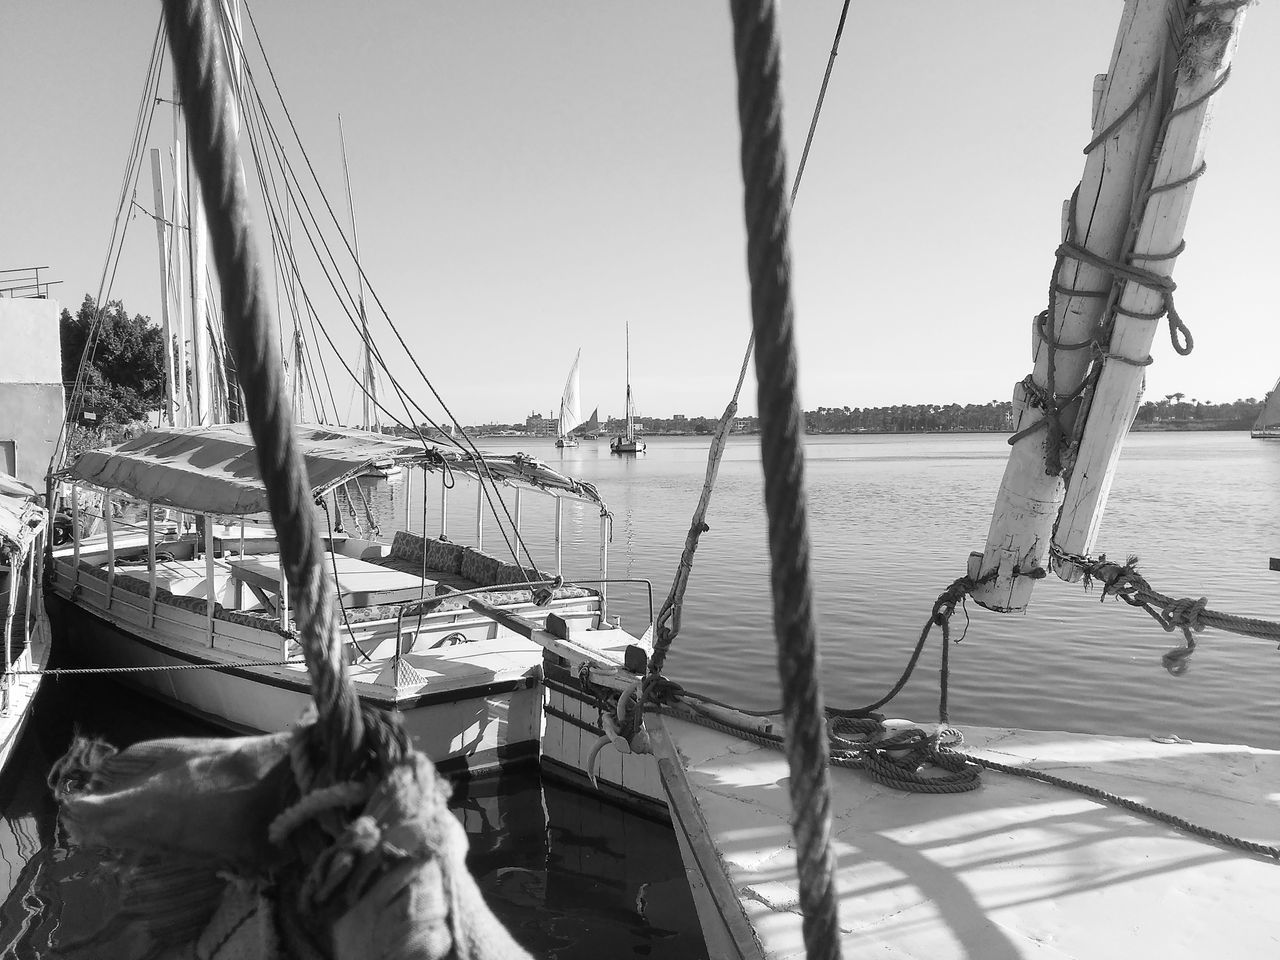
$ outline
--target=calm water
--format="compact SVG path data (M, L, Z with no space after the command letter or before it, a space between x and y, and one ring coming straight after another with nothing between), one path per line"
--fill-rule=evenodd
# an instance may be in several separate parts
M877 699L898 676L938 593L964 570L968 552L982 547L1008 448L1002 435L819 438L809 440L807 474L815 582L828 703L853 707ZM1160 654L1177 644L1141 611L1051 578L1041 583L1026 615L995 615L970 604L966 637L952 652L951 716L954 722L1139 735L1161 734L1280 747L1280 663L1270 643L1206 631L1187 675L1173 679L1160 666ZM540 957L596 957L603 941L618 955L698 957L701 950L673 839L664 829L527 776L471 785L454 800L472 841L472 868L502 917ZM1280 554L1280 443L1252 441L1242 433L1148 434L1130 437L1096 550L1117 558L1139 554L1141 571L1157 590L1176 596L1207 596L1213 609L1265 617L1280 614L1280 573L1268 572L1268 557ZM754 708L778 703L757 438L734 438L728 448L689 589L682 631L668 661L668 674L700 690ZM0 880L11 892L0 916L7 944L21 925L16 956L46 956L51 929L74 921L93 896L78 879L86 864L58 847L51 806L41 786L44 770L65 744L72 721L117 741L193 730L191 724L104 684L90 689L62 683L39 703L38 728L27 738L17 774L1 784ZM610 575L653 579L657 605L668 590L705 469L706 438L653 439L644 458L611 457L606 440L559 452L548 441L485 440L483 447L502 452L524 450L597 485L614 513ZM598 517L587 508L565 508L564 570L569 577L596 577ZM929 720L937 714L937 642L909 686L887 710L893 714ZM540 567L553 567L549 507L524 497L521 524ZM395 483L377 492L381 512L421 526L423 489ZM447 531L453 539L474 542L474 493L462 485L451 494ZM611 609L637 634L648 620L643 590L611 591ZM439 489L431 483L426 498L428 532L439 531ZM496 553L501 542L491 522L485 531L485 548Z

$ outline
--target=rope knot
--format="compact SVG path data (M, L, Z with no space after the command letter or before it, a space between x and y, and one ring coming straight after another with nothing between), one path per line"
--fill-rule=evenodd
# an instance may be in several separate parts
M1162 624L1166 630L1171 632L1176 628L1189 629L1201 633L1205 628L1202 617L1207 605L1207 597L1202 597L1197 600L1186 598L1173 600L1162 609Z

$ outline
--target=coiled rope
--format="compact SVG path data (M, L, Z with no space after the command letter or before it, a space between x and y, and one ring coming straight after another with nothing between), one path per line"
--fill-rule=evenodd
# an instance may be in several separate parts
M207 0L165 0L167 33L187 122L191 155L200 178L214 257L222 284L222 309L226 339L244 387L248 423L255 442L261 476L269 495L271 517L278 536L282 566L295 597L300 639L312 684L319 725L328 748L329 776L342 781L363 746L365 726L334 629L333 588L324 573L323 552L314 514L309 479L293 436L291 411L269 315L269 299L250 232L248 197L232 131L232 92L218 61L218 19Z
M772 598L784 714L787 724L786 751L790 773L789 788L798 865L803 934L808 958L839 958L834 856L832 850L827 744L812 599L801 442L803 422L796 387L797 376L791 295L785 164L781 126L780 70L775 8L771 0L732 0L745 211L760 423L771 564Z

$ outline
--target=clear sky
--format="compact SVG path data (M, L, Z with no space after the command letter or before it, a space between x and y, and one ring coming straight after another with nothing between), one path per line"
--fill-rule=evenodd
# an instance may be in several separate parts
M583 406L622 413L624 324L631 325L632 379L640 415L716 415L730 396L749 326L733 68L726 1L634 2L314 2L257 0L252 8L296 123L333 200L342 203L336 114L343 114L365 270L438 388L464 423L513 420L555 408L573 355L581 346ZM1082 174L1093 75L1107 70L1121 0L899 0L853 6L792 225L803 404L807 407L1002 400L1030 369L1030 320L1043 306L1064 200ZM48 263L71 307L98 284L159 4L47 0L6 4L0 16L0 83L5 107L0 150L0 268ZM1179 309L1196 336L1196 352L1179 359L1160 333L1149 372L1148 399L1178 391L1209 402L1264 395L1280 373L1273 267L1279 253L1280 14L1266 2L1249 10L1233 76L1221 98L1177 271ZM781 10L789 164L794 171L840 10L840 0L790 0ZM130 310L160 317L155 227L139 213L133 221L113 292ZM158 112L152 142L162 146L170 135L168 106ZM406 360L391 363L417 395ZM328 326L353 344L345 318ZM152 207L148 172L137 198ZM752 386L742 410L755 412Z

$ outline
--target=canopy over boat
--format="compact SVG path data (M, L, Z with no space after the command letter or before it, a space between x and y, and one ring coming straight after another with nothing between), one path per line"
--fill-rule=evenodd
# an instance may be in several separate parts
M9 546L21 547L29 536L31 530L38 526L43 512L36 502L36 490L6 473L0 471L0 543Z
M263 514L268 509L267 492L260 477L254 443L247 424L237 423L197 428L159 428L117 446L83 453L64 473L68 478L99 487L120 490L136 498L195 512L229 515ZM420 465L429 470L444 470L542 489L604 506L594 486L563 475L526 455L500 456L481 453L480 457L414 440L325 425L295 425L295 438L301 449L312 489L317 496L375 466Z

